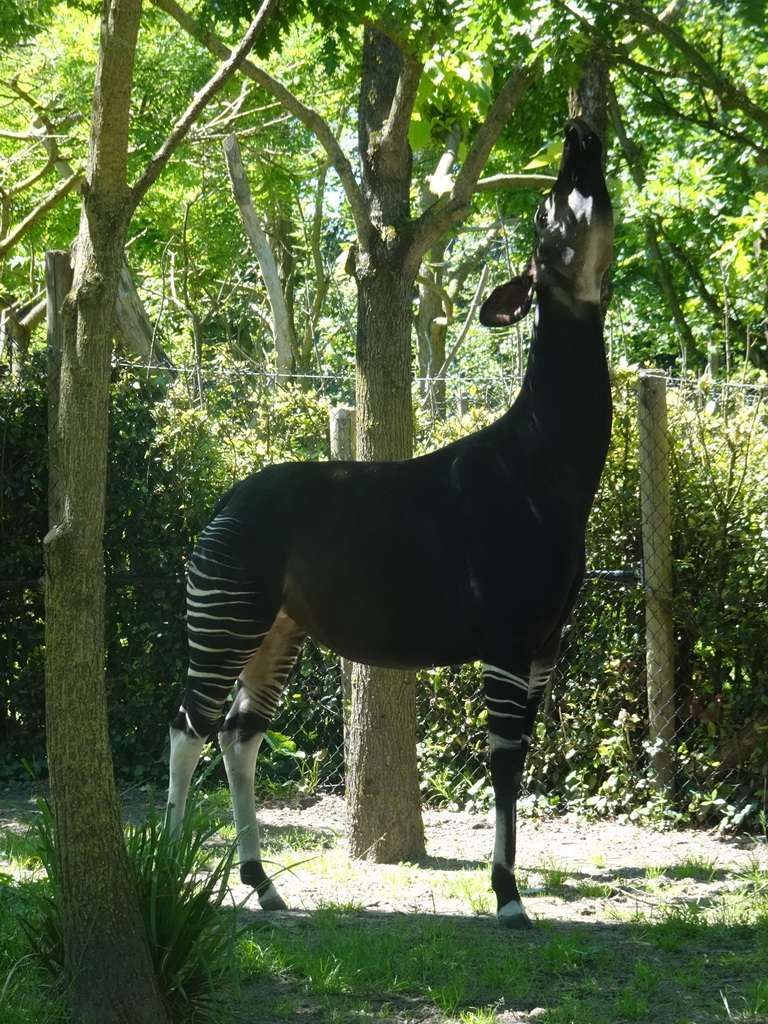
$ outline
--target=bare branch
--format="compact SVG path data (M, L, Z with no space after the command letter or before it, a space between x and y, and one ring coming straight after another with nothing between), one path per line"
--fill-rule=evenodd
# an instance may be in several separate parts
M517 189L528 188L538 190L551 189L556 181L556 176L541 174L503 174L481 179L477 182L475 189L476 193L505 189Z
M254 206L250 186L242 162L238 140L234 133L223 139L223 147L234 198L239 210L246 236L260 268L272 314L272 331L277 359L278 374L282 377L290 375L292 369L295 344L294 330L273 253Z

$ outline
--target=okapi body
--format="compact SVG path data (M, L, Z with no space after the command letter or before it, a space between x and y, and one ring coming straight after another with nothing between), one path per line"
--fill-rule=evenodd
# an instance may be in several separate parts
M500 921L515 928L529 927L514 877L516 801L539 700L556 660L561 632L583 579L585 528L610 442L611 398L602 327L601 280L610 260L613 233L611 207L603 175L601 142L582 120L567 124L558 180L535 216L536 243L529 269L490 295L480 316L486 326L508 325L525 315L536 292L536 316L526 374L515 404L494 424L428 455L398 462L281 464L266 468L237 484L221 499L191 558L188 579L189 673L184 701L171 729L170 821L174 828L182 815L192 775L205 742L218 730L232 795L242 880L256 888L264 909L285 907L262 865L254 801L254 762L291 667L306 634L349 660L404 670L481 661L488 714L490 765L496 804L496 833L492 877ZM222 724L222 712L235 684L237 692Z

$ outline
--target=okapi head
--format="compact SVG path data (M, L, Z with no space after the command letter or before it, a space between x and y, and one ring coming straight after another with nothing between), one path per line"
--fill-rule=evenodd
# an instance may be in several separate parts
M610 263L613 239L613 222L611 206L602 170L602 146L599 138L581 118L566 123L564 146L559 173L555 184L536 212L534 219L536 242L530 263L524 272L493 291L481 308L479 322L488 327L508 326L522 319L529 311L534 291L553 290L575 315L581 303L607 305L603 287L603 276Z

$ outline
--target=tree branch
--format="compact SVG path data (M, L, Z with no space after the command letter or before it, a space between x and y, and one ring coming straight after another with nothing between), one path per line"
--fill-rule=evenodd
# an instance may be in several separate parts
M43 201L0 241L0 260L20 241L22 237L52 209L56 206L61 199L73 189L80 185L84 176L82 171L78 171L66 179L58 183L48 194Z
M663 11L657 16L660 22L668 24L673 24L680 20L683 15L688 4L688 0L672 0ZM635 47L642 36L646 35L646 32L638 32L623 39L622 44L629 50Z
M683 34L672 25L646 10L638 0L611 0L614 6L626 12L630 18L668 40L698 73L703 84L715 94L726 109L737 109L763 129L768 132L768 111L750 99L743 86L734 84L729 78L723 76Z
M512 72L488 111L486 118L477 133L450 192L440 198L419 217L415 224L416 249L420 249L418 260L429 249L437 238L465 215L469 208L472 196L477 190L478 180L492 148L528 85L535 79L533 69L526 67L518 67Z
M264 89L313 133L326 152L342 184L359 236L363 235L369 223L369 213L362 191L355 178L351 163L342 150L329 125L316 110L303 103L280 82L258 66L247 60L241 66L241 72ZM220 59L224 59L231 52L214 34L204 29L181 8L175 0L150 0L154 5L168 14L189 34Z
M551 189L557 180L556 176L541 174L501 174L478 180L475 187L475 193L506 189L528 188L538 190Z
M399 77L389 114L382 133L382 146L390 145L392 140L398 140L407 134L423 69L423 63L405 51L401 51L403 56L403 67Z
M253 202L249 183L242 162L238 140L234 134L229 134L222 143L235 201L238 207L247 239L259 264L272 314L272 330L277 360L277 367L281 378L291 374L295 344L294 332L276 262L266 235L262 227Z
M137 207L143 197L155 181L198 117L210 100L239 69L258 38L277 4L278 0L263 0L260 10L246 32L237 48L229 54L227 59L208 82L195 96L185 112L176 123L167 139L150 161L144 172L131 190L133 209Z
M459 172L452 193L453 202L468 203L475 190L476 184L494 145L517 104L527 88L535 78L531 68L519 67L512 72L490 108L483 124L475 137Z

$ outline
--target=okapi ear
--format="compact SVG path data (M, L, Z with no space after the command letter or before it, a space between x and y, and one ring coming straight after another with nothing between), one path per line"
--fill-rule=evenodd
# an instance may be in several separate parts
M508 326L519 321L529 312L533 294L533 274L530 269L494 290L482 305L479 316L480 323L487 327L499 327Z

